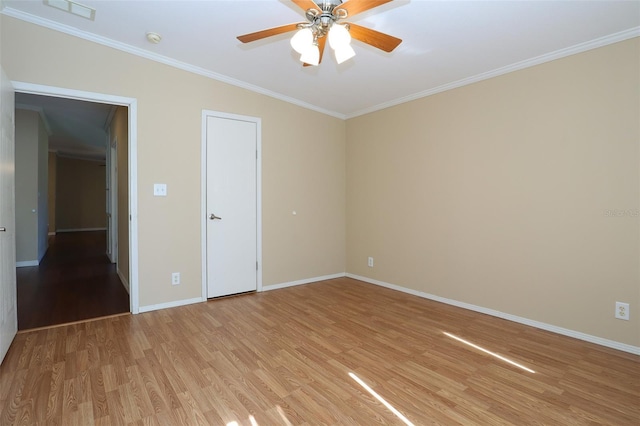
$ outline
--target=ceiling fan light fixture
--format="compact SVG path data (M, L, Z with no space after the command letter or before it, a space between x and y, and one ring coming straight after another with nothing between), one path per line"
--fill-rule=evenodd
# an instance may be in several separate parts
M297 31L290 39L291 47L300 54L300 59L304 66L311 65L318 65L322 59L327 40L335 53L336 59L339 64L356 55L350 45L352 37L364 43L388 53L394 50L403 40L360 25L347 23L342 21L355 15L369 10L394 0L290 0L304 10L307 22L292 23L262 30L238 36L238 40L243 43L247 43L286 33ZM62 1L60 0L44 0L48 1ZM349 30L354 30L353 35Z
M351 36L345 25L338 24L334 24L329 31L328 38L329 43L332 49L336 50L349 45L351 41Z
M334 50L335 55L337 64L340 64L344 62L349 59L353 58L356 54L354 50L349 43L345 45L340 47Z
M302 62L310 65L317 66L319 63L320 56L319 49L317 44L312 44L307 47L301 55L300 60Z
M298 31L295 34L291 39L290 43L292 48L298 53L303 54L309 47L313 45L313 34L310 28L303 28Z

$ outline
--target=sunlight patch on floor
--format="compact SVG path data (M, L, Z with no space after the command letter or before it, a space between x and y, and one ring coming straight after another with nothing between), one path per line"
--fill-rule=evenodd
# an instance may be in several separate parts
M278 405L276 407L279 414L287 426L293 426L286 416L283 409Z
M353 372L348 372L349 376L364 388L368 392L388 409L408 426L414 426L412 422L410 421L401 413L394 407L385 400L379 395L363 381L357 376Z
M251 426L259 426L253 415L250 415L248 419L250 422ZM238 422L234 421L227 423L226 426L240 426Z
M495 353L481 347L472 343L447 332L442 333L451 338L474 348L478 350L494 357L510 364L531 373L535 373L535 371L513 361L507 358Z

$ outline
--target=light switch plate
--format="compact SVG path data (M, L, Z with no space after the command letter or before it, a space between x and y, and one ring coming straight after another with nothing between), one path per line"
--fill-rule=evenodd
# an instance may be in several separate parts
M154 184L154 196L167 196L167 185L165 184L160 184L156 183L158 184Z

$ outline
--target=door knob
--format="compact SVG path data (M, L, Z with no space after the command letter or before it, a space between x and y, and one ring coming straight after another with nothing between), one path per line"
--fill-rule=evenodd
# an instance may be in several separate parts
M211 213L209 217L210 220L222 220L222 218L215 215L216 214Z
M6 232L6 228L4 227L0 227L0 232Z

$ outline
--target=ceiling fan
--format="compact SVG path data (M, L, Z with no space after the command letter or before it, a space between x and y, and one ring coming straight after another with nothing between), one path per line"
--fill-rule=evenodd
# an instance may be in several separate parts
M298 30L291 40L292 48L302 55L300 59L304 66L317 65L321 62L327 39L334 50L337 62L341 63L356 55L349 42L353 38L387 52L393 51L403 40L353 23L342 23L342 21L355 15L389 2L393 0L348 0L344 2L340 0L291 0L298 6L304 10L307 22L294 23L243 35L237 37L243 44L291 31Z

